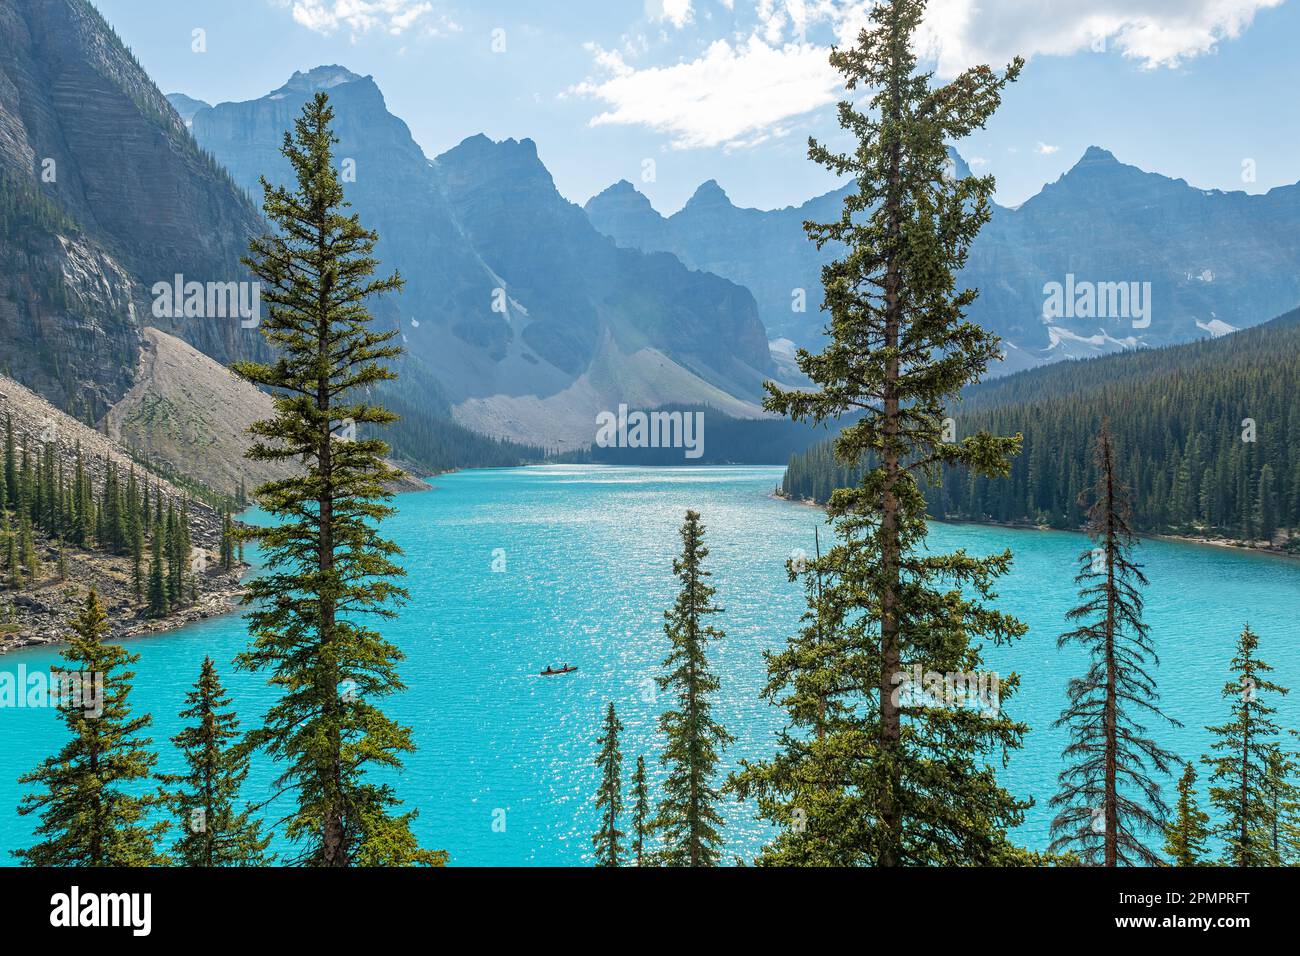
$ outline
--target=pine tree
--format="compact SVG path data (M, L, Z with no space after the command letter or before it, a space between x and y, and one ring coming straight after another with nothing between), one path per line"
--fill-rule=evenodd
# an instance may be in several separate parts
M396 670L402 652L361 621L394 616L390 604L407 596L392 579L404 573L394 560L400 549L380 536L376 526L393 512L387 485L401 474L385 463L386 443L374 437L336 440L333 433L347 423L359 428L388 425L396 417L381 406L353 399L396 375L383 363L401 353L390 341L398 332L373 332L365 305L367 297L401 288L399 275L374 280L376 234L362 228L356 215L347 215L333 157L332 111L325 93L318 93L285 136L283 150L298 178L295 190L263 184L265 214L280 232L253 240L247 264L262 282L269 313L260 330L278 354L274 364L239 362L234 371L275 395L275 416L250 427L256 439L247 456L255 460L300 463L299 474L260 485L255 496L276 522L245 533L263 546L264 571L245 591L253 642L239 666L268 673L283 694L249 739L285 766L277 785L296 796L297 807L287 821L286 835L302 847L301 862L323 866L441 864L446 854L420 849L411 828L414 811L398 814L399 801L391 785L366 781L369 768L394 771L414 748L410 730L387 718L373 702L404 689Z
M180 570L179 583L183 600L187 598L191 604L197 600L197 583L192 562L193 556L192 540L190 528L191 514L188 498L183 504L178 516L176 534L176 547L177 563Z
M235 563L234 552L234 525L229 510L223 510L219 555L219 561L221 569L226 572L232 571Z
M184 586L187 556L182 556L182 539L180 531L180 521L173 503L169 502L164 527L164 550L166 555L167 575L166 579L168 603L173 606L181 604L184 600L185 591Z
M718 863L722 841L720 831L723 821L716 807L720 794L713 781L721 749L732 741L731 735L712 717L712 699L721 685L707 663L707 645L726 636L707 622L709 617L724 610L711 602L716 590L706 582L711 575L702 565L709 552L703 543L704 529L699 513L688 510L681 530L682 558L673 560L673 572L681 582L681 590L673 608L665 612L664 629L672 648L663 663L666 673L656 679L660 691L673 691L675 707L660 715L659 726L666 739L661 761L670 768L653 827L663 836L663 861L670 866L712 866Z
M4 477L6 485L7 497L11 507L16 507L19 500L19 474L17 468L15 440L12 417L10 413L6 412L4 444Z
M1231 664L1232 679L1223 686L1222 697L1231 702L1229 723L1206 728L1216 737L1210 748L1214 752L1201 760L1209 769L1209 798L1223 822L1215 832L1224 842L1223 863L1232 866L1270 866L1279 863L1272 849L1273 808L1268 785L1268 765L1277 747L1277 725L1270 717L1277 709L1264 703L1264 693L1287 694L1287 690L1265 677L1273 668L1257 658L1258 637L1247 624L1241 632Z
M149 568L147 594L149 615L156 618L166 616L171 606L169 598L162 553L162 529L159 525L155 530L151 545L151 556Z
M85 472L80 445L77 445L73 478L74 492L74 516L71 535L74 543L83 548L88 547L93 533L94 521L92 498L89 488L89 479Z
M1274 859L1278 865L1288 864L1294 860L1300 847L1295 842L1298 819L1297 812L1300 807L1300 795L1291 779L1296 769L1296 764L1292 756L1283 751L1279 745L1272 749L1266 761L1264 787L1270 819L1270 825L1267 832L1270 848Z
M34 587L39 583L41 567L36 548L34 534L31 524L30 518L24 515L20 521L18 535L20 552L23 570L23 584L27 587Z
M760 862L834 862L840 865L983 864L1006 853L1006 830L1020 822L1026 806L998 786L990 763L1021 742L1025 727L1010 720L1000 706L1015 688L1015 675L1001 681L994 706L911 707L898 691L907 671L982 674L979 640L1005 643L1024 634L1025 625L982 604L1011 562L1010 552L985 558L929 552L924 484L937 485L944 466L963 466L982 480L1006 475L1020 440L976 433L957 441L945 441L946 404L999 357L999 340L964 319L977 290L958 290L954 282L971 242L989 217L992 177L952 177L948 145L982 127L1023 65L1017 58L1001 76L981 65L936 89L918 68L912 42L925 10L923 0L886 0L874 6L855 47L833 50L831 60L851 93L864 86L865 109L841 102L839 122L858 142L843 155L811 140L809 158L856 183L836 220L804 227L818 247L831 243L848 250L822 270L829 341L821 354L798 353L799 366L817 388L789 391L769 382L766 408L800 421L834 422L848 412L862 415L833 441L838 467L857 476L857 485L833 491L828 512L839 540L817 564L824 586L812 618L821 628L806 629L769 662L768 698L786 708L795 731L782 739L775 759L745 766L732 782L740 796L757 795L760 815L784 828ZM824 734L804 733L823 720Z
M1293 775L1300 770L1300 755L1292 752L1285 754L1285 766L1279 767L1275 764L1272 770L1273 781L1271 790L1276 799L1275 804L1276 827L1280 849L1281 862L1291 866L1300 865L1300 785L1293 779ZM1294 737L1300 737L1300 733L1293 729L1288 732Z
M137 604L142 603L144 599L145 587L144 556L144 546L143 531L140 527L134 531L132 546L132 585L134 598Z
M1173 865L1187 867L1201 865L1206 853L1205 842L1209 835L1209 816L1199 809L1195 792L1196 772L1193 762L1187 762L1177 787L1178 796L1174 809L1174 816L1166 828L1165 853L1173 860Z
M646 774L645 759L643 755L638 755L633 781L632 849L638 868L647 864L646 840L649 835L650 813L649 793Z
M129 701L133 672L127 668L139 659L118 645L104 642L109 623L96 594L92 589L62 656L66 666L57 673L79 676L83 689L79 700L64 701L59 711L71 738L59 751L18 782L39 785L41 790L25 795L18 809L20 815L40 814L39 843L13 854L27 865L88 867L161 865L168 861L155 847L167 824L149 824L145 818L157 801L154 797L137 795L139 782L149 779L157 757L149 750L152 740L139 734L152 724L149 715L132 716ZM100 683L98 706L90 707L86 688L93 681Z
M176 788L162 795L178 818L182 834L172 849L178 864L191 867L256 866L270 863L266 850L271 838L261 834L261 822L251 818L249 809L238 809L239 792L248 772L249 754L237 745L239 723L210 657L205 656L195 688L186 694L187 707L179 713L182 719L194 721L170 739L184 753L187 773L161 776L162 783Z
M142 530L142 523L139 507L139 483L133 465L129 472L125 494L123 515L124 535L125 546L133 551L137 536Z
M32 515L32 504L34 496L33 487L34 483L27 443L26 435L24 435L19 457L18 466L17 491L14 497L17 512L20 516L30 520Z
M622 841L624 834L618 827L618 819L623 806L621 780L622 756L618 739L623 727L616 714L612 700L608 705L604 726L604 732L596 741L600 749L596 761L601 777L597 794L596 805L601 820L599 830L592 836L597 866L618 867L623 852Z
M1144 722L1149 715L1181 727L1159 709L1155 682L1149 671L1158 661L1148 627L1143 621L1143 599L1140 589L1149 583L1133 557L1137 539L1131 527L1131 508L1128 489L1117 477L1116 453L1107 421L1103 421L1093 449L1098 479L1090 495L1087 529L1095 547L1081 552L1077 576L1081 601L1066 617L1079 626L1058 637L1058 648L1077 644L1089 654L1088 672L1068 683L1068 704L1055 725L1069 728L1059 791L1050 802L1059 812L1053 820L1051 852L1076 851L1086 863L1106 865L1160 865L1160 856L1143 841L1144 833L1164 834L1168 811L1156 775L1166 775L1179 759L1147 736Z
M1278 512L1275 491L1275 478L1272 466L1266 463L1261 470L1257 489L1255 523L1258 538L1271 542L1278 531Z
M0 536L3 540L3 545L5 552L5 570L8 577L10 588L16 590L21 587L22 576L17 533L12 527L7 513L0 511Z

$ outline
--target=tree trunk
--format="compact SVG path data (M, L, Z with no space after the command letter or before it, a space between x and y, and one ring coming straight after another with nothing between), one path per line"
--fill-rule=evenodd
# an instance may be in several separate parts
M344 816L342 776L342 744L339 722L341 706L337 673L332 670L326 675L325 698L325 716L329 735L330 763L326 785L322 790L326 794L323 821L322 864L328 867L347 867L349 863L344 836ZM333 569L333 533L332 438L329 411L331 406L330 383L327 375L317 382L317 410L323 413L318 453L322 486L318 500L319 531L318 542L318 567L324 576ZM321 368L331 368L329 335L330 329L329 306L333 288L329 276L325 274L321 281L317 307L318 315L317 343ZM331 586L330 593L318 593L321 619L319 639L322 649L333 641L336 611L335 600ZM323 256L326 249L328 225L323 217L318 224L318 247Z
M1249 711L1250 699L1245 697L1242 704L1243 721L1242 742L1243 740L1242 753L1239 817L1240 825L1240 845L1239 858L1236 862L1238 866L1251 865L1249 845L1250 843L1248 822L1249 792L1250 715Z
M1115 649L1116 599L1114 568L1118 555L1114 477L1114 466L1109 436L1103 434L1102 449L1105 471L1106 493L1106 582L1107 604L1105 628L1105 646L1106 684L1104 714L1104 739L1105 743L1104 766L1104 865L1111 868L1118 865L1117 746L1117 702Z
M898 565L899 505L895 491L900 472L896 441L899 430L900 406L897 390L900 371L897 355L893 354L888 360L883 392L883 426L885 434L885 450L882 458L885 471L880 536L882 577L880 639L880 746L889 771L879 819L884 832L884 843L878 863L882 866L898 866L902 827L897 795L901 785L897 768L897 753L901 737L901 715L893 699L893 675L900 670L900 650L898 608L899 569ZM901 187L901 145L895 141L890 148L887 209L891 244L885 278L884 340L886 349L897 349L900 337L900 276L893 245L901 234L899 191ZM900 93L895 89L894 102L900 103Z
M694 559L689 568L689 581L688 590L691 596L688 630L690 637L688 659L688 720L690 729L689 756L690 792L688 816L688 842L690 866L694 868L701 865L700 854L701 844L699 829L701 797L699 791L699 725L696 706L698 692L695 665L695 653L700 639L696 589L697 585L696 568L698 561Z

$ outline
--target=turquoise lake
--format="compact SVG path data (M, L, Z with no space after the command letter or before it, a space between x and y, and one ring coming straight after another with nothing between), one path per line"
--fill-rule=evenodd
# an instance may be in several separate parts
M393 781L405 803L420 810L416 828L424 846L447 849L459 865L578 865L590 863L596 786L595 741L606 702L613 699L624 725L625 784L639 753L661 780L652 679L666 650L661 614L675 596L671 565L686 508L702 511L726 637L711 650L723 687L715 712L737 739L724 763L769 754L784 715L761 700L764 649L779 647L794 630L803 608L802 588L788 582L783 564L794 548L811 551L820 511L771 498L781 467L616 468L590 465L463 472L431 479L432 490L399 497L400 513L385 529L404 549L411 601L385 630L408 656L400 670L409 688L384 706L412 729L419 749ZM1161 742L1188 758L1201 755L1209 742L1204 725L1222 722L1228 704L1220 696L1235 638L1247 620L1261 636L1261 657L1275 666L1275 679L1297 691L1278 705L1281 725L1300 728L1300 562L1193 544L1147 540L1139 553L1149 579L1146 614L1162 661L1156 675L1167 712L1186 726L1154 729ZM998 604L1030 624L1030 633L1015 646L987 652L990 670L1021 673L1022 687L1007 709L1033 729L1000 776L1013 794L1038 800L1016 838L1028 847L1044 848L1064 734L1051 727L1063 704L1067 679L1082 672L1082 657L1054 646L1074 597L1075 560L1088 541L1079 534L936 524L930 547L986 553L1011 547L1015 569L1001 584ZM168 739L180 725L176 715L206 653L213 656L245 726L257 719L273 697L260 676L235 671L231 662L248 640L238 614L127 643L139 655L133 706L153 714L161 771L180 769ZM2 708L0 723L0 857L29 842L34 820L17 816L18 777L63 743L62 726L51 709ZM726 806L728 852L748 858L763 841L764 829L745 805ZM55 649L28 649L0 657L0 671L45 669L57 659ZM259 800L268 790L273 768L258 763L244 795ZM547 679L536 675L543 665L577 663L577 673Z

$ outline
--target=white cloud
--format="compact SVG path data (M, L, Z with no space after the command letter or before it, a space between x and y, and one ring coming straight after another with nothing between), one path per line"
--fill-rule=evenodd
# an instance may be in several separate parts
M427 0L279 0L279 5L290 5L294 22L321 34L335 33L341 26L346 26L355 35L368 32L373 29L382 29L395 36L400 34L433 12L433 4ZM456 29L454 24L450 24L452 32Z
M752 11L748 40L716 40L701 54L670 66L632 67L619 52L588 44L601 78L584 81L566 91L602 100L607 108L590 123L642 125L670 134L674 148L749 145L788 131L787 121L839 99L842 79L827 64L828 47L817 43L853 44L867 20L875 0L749 0L734 6ZM978 62L1000 67L1015 56L1069 55L1090 50L1114 50L1148 68L1170 67L1214 50L1218 42L1240 36L1260 10L1280 5L1285 0L1072 0L1050 3L1039 0L930 0L926 19L917 38L921 53L935 63L940 77L949 77ZM647 0L648 13L679 28L692 21L691 0ZM1044 156L1057 149L1040 144Z
M1043 142L1039 141L1034 150L1041 155L1051 155L1059 151L1060 146L1054 145L1050 145Z
M975 63L1001 64L1014 56L1067 55L1087 51L1116 50L1147 68L1174 67L1186 60L1213 51L1219 41L1236 38L1250 25L1258 10L1279 6L1284 0L1072 0L1067 4L1050 4L1035 0L931 0L922 34L925 50L937 60L939 75L950 76Z
M787 131L783 122L836 100L840 86L839 77L827 62L825 49L805 44L770 45L753 35L745 42L733 47L727 40L714 41L698 59L665 67L631 68L618 53L592 47L597 62L610 76L581 83L571 91L603 100L608 108L590 121L591 125L622 124L642 125L670 134L674 148L750 145Z
M692 0L645 0L646 16L651 19L670 22L675 28L680 29L689 23L693 21L693 5Z

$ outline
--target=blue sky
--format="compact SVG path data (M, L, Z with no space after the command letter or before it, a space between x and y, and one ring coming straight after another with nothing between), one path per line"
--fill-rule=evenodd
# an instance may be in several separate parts
M828 45L853 35L871 0L185 0L94 0L163 90L215 102L256 98L280 86L293 71L333 62L372 76L430 157L481 131L496 139L532 137L563 195L579 203L619 178L631 180L665 214L679 209L703 180L716 179L737 205L769 208L796 203L835 186L831 177L805 159L807 136L837 140L833 103L841 94L824 60ZM976 170L997 175L999 202L1017 204L1069 169L1091 143L1109 148L1120 160L1207 188L1256 192L1300 181L1300 0L931 0L923 39L929 64L943 77L981 61L999 65L1020 52L1030 63L988 129L957 145ZM194 30L202 30L204 52L195 52Z

